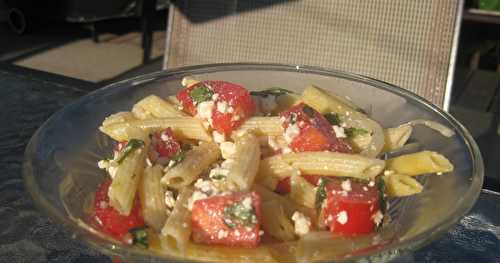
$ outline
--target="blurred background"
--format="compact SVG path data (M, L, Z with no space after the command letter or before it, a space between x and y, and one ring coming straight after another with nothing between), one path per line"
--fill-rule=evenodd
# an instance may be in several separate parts
M0 0L0 70L16 71L43 79L59 79L63 77L81 87L92 90L113 82L162 69L170 2L166 0L145 1L139 0L88 1L68 0L46 1L24 0ZM498 114L500 110L500 0L466 0L464 4L452 93L450 112L470 130L480 145L487 168L486 187L500 189L500 163L495 160L500 154L500 130Z

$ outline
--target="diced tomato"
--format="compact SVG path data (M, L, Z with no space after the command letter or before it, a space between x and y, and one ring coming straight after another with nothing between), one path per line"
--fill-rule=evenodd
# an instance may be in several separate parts
M275 189L275 192L281 194L286 194L290 192L291 190L290 181L290 177L286 177L286 178L280 180L277 185ZM318 186L321 176L315 175L309 175L303 174L305 175L301 175L301 176L314 186Z
M126 233L127 234L130 229L144 226L144 221L141 212L140 203L138 198L136 198L133 208L128 216L121 215L117 210L110 206L109 202L108 191L111 184L111 180L106 180L99 185L96 191L94 202L95 218L99 227L106 233L121 241Z
M256 105L249 92L242 86L232 83L224 81L203 81L188 87L177 94L177 98L181 102L184 109L193 116L197 114L197 109L192 97L190 95L192 91L198 88L209 88L213 95L208 99L214 101L214 106L212 114L212 128L220 133L229 134L255 113Z
M115 152L119 152L123 150L123 148L127 145L128 141L122 141L118 143L117 143L114 149Z
M326 187L327 194L326 205L323 212L325 221L331 232L338 234L350 236L372 233L376 229L375 216L379 212L380 202L381 202L379 192L377 186L370 186L364 183L356 182L350 180L350 191L342 188L341 180L336 180L329 183Z
M261 212L260 208L261 202L260 196L255 192L249 193L236 193L228 195L222 195L210 197L206 199L198 200L194 202L192 210L192 237L195 242L207 244L216 244L228 246L250 247L254 247L258 245L260 241L260 233ZM244 200L249 198L251 201L251 207L254 221L251 224L246 221L240 221L229 216L227 211L233 211L229 209L237 205L243 205Z
M311 107L303 103L300 103L279 114L285 120L282 124L286 134L286 129L292 125L296 125L299 129L299 133L291 139L290 147L294 152L317 151L323 151L325 150L344 153L352 153L352 148L343 138L338 138L328 120L318 112Z
M166 128L165 130L153 133L152 138L151 144L153 149L158 155L160 157L170 158L177 154L181 149L181 145L178 140L175 139L173 132L171 128Z

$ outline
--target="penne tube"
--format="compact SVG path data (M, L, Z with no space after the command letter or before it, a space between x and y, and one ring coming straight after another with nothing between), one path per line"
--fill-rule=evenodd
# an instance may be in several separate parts
M442 173L449 172L453 171L453 166L447 158L440 154L436 152L430 151L423 151L415 153L408 154L389 159L388 159L386 163L387 165L386 169L393 171L396 173L405 175L414 176L431 173Z
M201 142L199 146L194 146L191 150L187 151L183 160L176 165L168 169L161 181L161 183L168 186L176 189L180 189L191 184L198 178L201 173L210 167L210 165L217 161L221 155L219 148L214 142Z
M99 128L101 131L117 141L125 141L130 138L130 134L127 133L127 127L138 127L149 133L162 130L169 127L173 130L174 134L180 138L185 139L193 139L205 141L211 141L212 138L202 125L201 121L191 117L172 117L170 118L164 118L140 120L133 120L121 123L116 123L106 126L102 126Z
M191 213L188 209L188 201L193 193L193 189L190 187L185 187L180 192L172 212L166 221L161 231L161 235L164 240L161 245L164 246L170 251L174 251L181 254L181 255L185 254L186 250L191 234Z
M296 203L303 206L310 208L315 208L316 188L301 176L299 175L293 175L290 180L290 192L287 196Z
M283 161L305 174L310 174L326 176L336 176L357 178L367 180L371 180L383 171L386 163L382 160L365 157L360 155L339 153L335 152L303 152L299 153L291 153L280 155ZM268 173L272 173L272 168L266 167L270 172Z
M132 111L134 117L140 120L154 119L152 118L154 118L153 114L145 109L140 105L137 104L137 103L133 106Z
M299 103L301 98L297 95L288 93L290 94L286 94L282 95L276 97L276 102L277 106L272 112L272 113L277 115L281 112L286 110L291 107Z
M157 118L178 117L185 117L188 115L183 112L178 110L176 106L170 103L155 95L151 95L137 102L133 107L141 107L144 111L148 112L153 116Z
M165 192L160 182L163 175L162 167L159 164L154 166L147 166L145 169L139 185L139 195L141 203L142 212L144 220L148 226L152 227L155 231L160 231L167 217L167 208L165 204Z
M283 207L279 201L274 200L266 202L263 202L261 206L262 220L262 227L264 230L264 232L277 239L283 241L288 241L295 240L294 226L289 216L285 212Z
M117 210L121 215L129 215L133 205L139 182L143 173L149 139L147 135L142 130L128 126L127 132L133 136L132 138L142 141L144 144L142 147L132 150L121 162L116 168L116 172L109 189L108 194L111 206Z
M297 251L298 243L297 241L289 241L287 242L281 242L277 243L265 244L262 246L268 247L270 250L274 258L279 262L294 263L298 263L296 255Z
M170 96L166 97L166 101L175 106L180 110L179 108L181 104L177 98L178 97L171 95L173 96Z
M272 136L279 136L283 135L283 129L279 117L251 117L242 124L238 130L236 130L235 134L240 135L251 130L258 136L265 136L263 135Z
M236 152L232 158L235 162L229 167L229 171L227 179L230 183L237 186L238 190L245 191L249 190L253 183L257 174L261 154L259 141L253 133L247 133L242 136L236 138L235 141Z
M419 193L423 190L423 186L416 180L411 176L399 174L391 172L387 172L389 173L384 174L382 178L384 181L386 192L389 197L397 197L408 196L413 195Z
M398 149L404 146L410 137L412 133L413 129L411 125L402 125L397 127L385 129L384 131L385 139L385 143L382 151L385 152Z
M293 175L300 174L300 171L289 164L283 160L282 155L274 155L274 156L266 158L260 161L259 169L256 181L260 184L273 191L280 180L289 177Z
M102 126L108 126L113 124L126 122L136 120L136 117L130 112L119 112L106 117L102 124Z

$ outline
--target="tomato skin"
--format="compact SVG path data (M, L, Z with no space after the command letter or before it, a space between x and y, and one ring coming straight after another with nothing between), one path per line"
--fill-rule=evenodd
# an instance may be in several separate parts
M280 180L276 186L275 190L273 190L277 193L282 194L287 194L291 191L290 178L291 177L287 177L285 178ZM303 174L301 176L314 186L318 186L319 185L319 181L321 178L321 176L315 175L311 175Z
M180 91L177 95L178 100L180 101L185 111L194 116L197 114L197 109L189 95L192 90L201 86L210 87L214 95L211 100L214 101L214 108L212 114L212 128L222 134L229 134L243 123L248 118L255 114L256 108L256 104L248 91L242 86L232 83L224 81L204 81L192 85L185 89ZM225 112L218 111L217 103L224 103L227 109Z
M131 229L144 226L145 224L142 215L139 199L137 197L135 200L134 206L128 216L122 215L109 204L108 190L111 184L111 180L106 180L99 185L96 191L94 203L95 218L99 227L106 233L119 240L122 240L125 234Z
M166 128L165 130L153 133L152 136L152 148L157 152L159 157L171 158L178 153L181 149L181 144L175 138L173 132L171 128Z
M351 181L351 191L343 191L340 180L335 180L327 185L327 194L326 205L323 212L325 221L332 233L348 236L362 235L372 233L375 229L376 225L374 219L374 215L379 211L380 205L380 197L379 192L376 186L369 186L366 184ZM338 218L344 211L348 217L344 222Z
M304 103L300 103L281 113L280 116L285 120L282 124L283 128L286 129L293 124L298 125L300 132L298 135L293 138L290 144L291 149L296 152L317 151L325 151L323 150L345 153L352 153L352 148L344 139L336 137L335 132L327 119L318 112Z
M193 203L191 224L192 230L192 237L195 242L206 244L215 244L236 247L256 247L260 241L260 235L261 209L260 211L261 199L257 192L250 193L235 193L228 195L221 195L210 197L206 199L198 200ZM252 228L248 228L238 223L233 229L224 223L224 207L233 203L241 201L249 196L252 200L252 205L258 222ZM227 231L227 236L219 238L219 231Z
M114 149L115 152L121 152L126 145L127 145L128 141L122 141L118 143L117 143Z

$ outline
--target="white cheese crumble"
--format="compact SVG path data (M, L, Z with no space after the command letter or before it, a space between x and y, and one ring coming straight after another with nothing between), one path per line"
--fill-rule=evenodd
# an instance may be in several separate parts
M192 196L188 199L188 209L191 211L193 207L193 205L195 201L204 199L208 198L208 195L200 191L195 191Z
M344 128L336 125L333 125L332 127L334 131L337 138L347 138L347 136L346 136Z
M259 236L263 236L264 235L264 231L262 230L259 231Z
M377 226L382 222L383 218L383 214L379 209L372 217L372 219Z
M218 239L222 239L228 237L228 233L229 235L228 231L224 230L222 230L222 229L218 231L217 237Z
M294 138L300 134L300 130L297 124L293 123L295 124L290 124L286 129L284 134L284 138L286 141L286 142L290 144L293 140Z
M284 154L291 153L292 151L292 149L288 147L284 147L282 150L283 155Z
M222 113L226 113L228 110L228 105L226 101L221 101L217 102L217 110Z
M236 152L236 145L232 142L222 142L220 145L221 154L224 159L229 159L233 157Z
M352 182L348 179L343 181L342 180L341 186L344 191L348 192L352 190L351 183Z
M347 223L348 219L348 215L346 211L342 211L338 213L336 218L337 222L343 225Z
M385 170L384 173L384 175L388 176L394 174L395 172L391 170Z
M437 172L436 174L439 176L443 174L442 172Z
M246 197L242 202L243 208L246 210L251 210L252 208L252 199L250 197Z
M295 229L295 233L300 236L303 235L307 234L310 230L311 222L309 218L303 214L297 211L292 215L292 220L294 221Z
M241 116L237 114L233 115L231 119L232 121L236 121L240 120Z
M176 200L175 200L173 192L167 190L165 193L165 203L168 208L173 208L175 205Z
M368 191L368 188L365 186L363 186L362 190L363 188L363 191Z
M369 187L374 187L375 185L375 183L372 179L368 184Z
M234 112L234 108L231 106L230 105L227 109L228 114L229 113L233 113Z
M212 179L219 176L223 176L225 179L229 175L229 171L230 170L219 167L217 167L210 170L209 177Z
M239 230L235 230L235 232L234 233L236 237L239 237L241 234Z
M214 93L211 98L214 102L215 101L219 98L219 94L218 93Z
M218 131L213 131L212 135L215 142L220 144L224 142L226 138L225 139L225 134L217 132Z
M199 103L197 106L197 113L196 117L208 120L209 124L211 121L211 119L214 106L214 102L212 101L206 101Z
M113 161L106 160L102 160L98 162L98 167L101 169L106 170L112 179L115 177L117 170L117 163ZM118 155L115 155L115 160L117 156Z
M98 166L100 169L104 169L105 170L109 168L109 161L107 160L101 160L98 162Z

